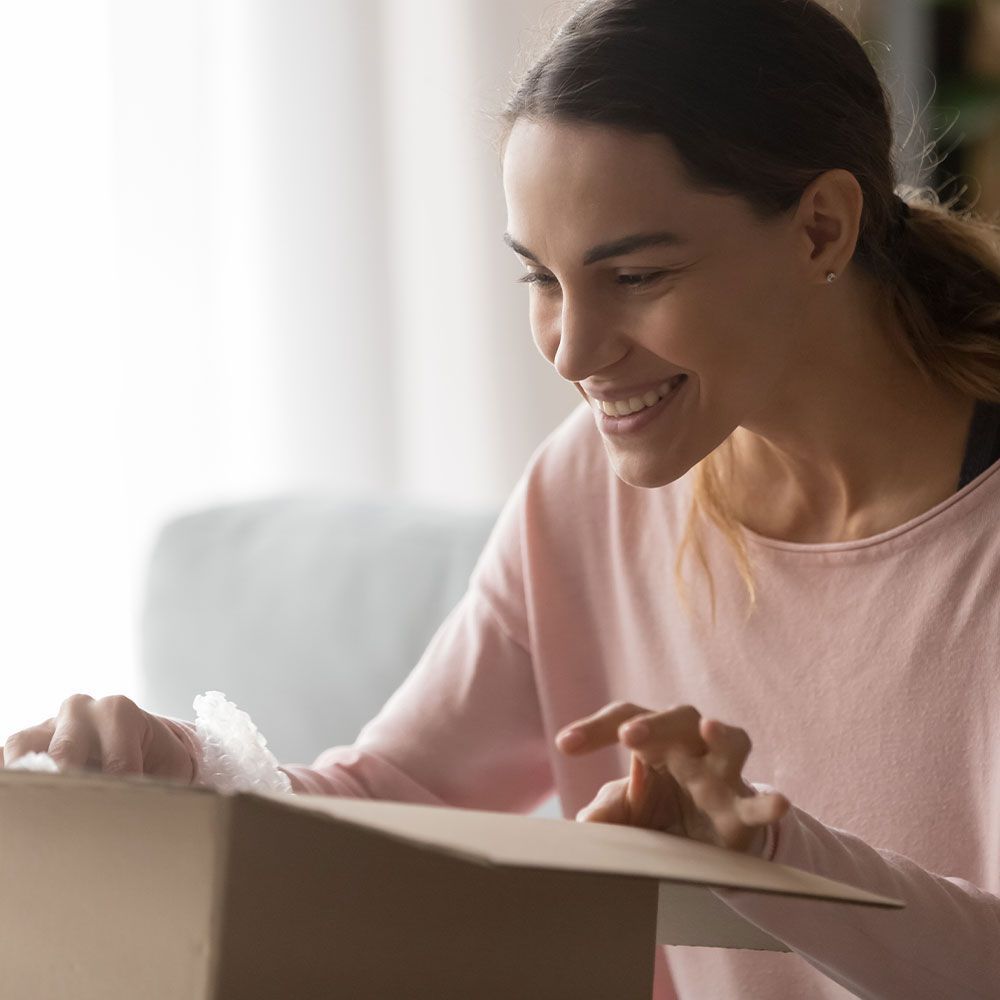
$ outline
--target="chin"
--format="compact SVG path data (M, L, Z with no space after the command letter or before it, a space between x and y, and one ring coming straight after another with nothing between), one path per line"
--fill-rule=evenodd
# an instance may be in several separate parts
M650 456L647 461L636 455L623 456L614 454L605 444L610 464L617 478L627 485L644 489L655 489L669 484L679 479L689 471L690 466L679 465L675 462L665 461L662 456Z

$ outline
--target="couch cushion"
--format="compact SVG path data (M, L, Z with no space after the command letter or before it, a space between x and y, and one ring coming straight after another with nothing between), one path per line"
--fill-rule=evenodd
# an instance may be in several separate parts
M214 508L179 517L162 528L150 560L141 625L141 706L155 713L192 719L194 695L217 688L250 714L280 761L309 764L324 747L350 743L416 664L435 631L460 598L499 511L451 512L419 506L327 497L287 496Z

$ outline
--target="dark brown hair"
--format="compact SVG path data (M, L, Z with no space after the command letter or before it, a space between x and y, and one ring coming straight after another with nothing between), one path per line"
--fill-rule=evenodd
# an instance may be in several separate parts
M844 168L858 179L864 202L854 260L873 277L900 318L903 335L898 346L926 378L976 398L1000 402L1000 226L941 201L934 190L897 184L889 98L868 55L848 26L814 0L590 0L579 5L523 76L499 117L498 151L501 157L517 119L591 124L666 136L677 150L690 185L700 191L742 195L760 221L795 208L807 184L829 169ZM674 570L686 606L681 566L691 541L709 580L714 618L715 592L698 529L699 513L713 520L731 544L753 608L756 597L743 531L722 489L721 464L731 458L729 438L696 466L692 504ZM909 217L896 226L896 193L909 202Z

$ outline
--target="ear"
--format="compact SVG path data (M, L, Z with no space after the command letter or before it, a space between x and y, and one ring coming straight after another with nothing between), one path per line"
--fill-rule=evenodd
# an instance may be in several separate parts
M841 274L853 255L858 240L864 200L861 188L855 176L847 170L836 168L825 172L811 182L802 193L795 216L794 225L804 251L807 266L825 284L825 275L831 271Z

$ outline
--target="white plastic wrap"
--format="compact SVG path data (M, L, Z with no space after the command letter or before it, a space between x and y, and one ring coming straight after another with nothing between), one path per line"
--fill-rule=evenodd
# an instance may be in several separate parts
M199 765L200 784L225 792L244 791L293 792L289 776L279 769L277 760L248 714L226 699L225 695L218 691L209 691L194 698L193 706L196 712L196 733L202 748L202 758Z
M49 772L59 772L60 768L54 759L46 753L40 752L29 752L4 765L6 770L23 770Z

